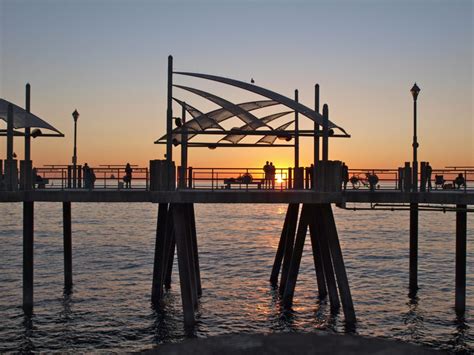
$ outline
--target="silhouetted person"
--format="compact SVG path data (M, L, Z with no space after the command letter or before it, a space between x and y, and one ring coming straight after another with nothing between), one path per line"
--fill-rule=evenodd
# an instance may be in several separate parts
M270 186L270 180L269 175L270 177L269 168L269 163L267 160L266 163L263 168L264 174L264 188L269 188Z
M349 180L349 177L348 166L344 164L346 163L342 163L341 170L341 176L343 184L344 191L345 189L346 191L347 184Z
M370 189L372 191L374 191L377 184L379 180L378 176L375 174L366 173L366 176L369 183Z
M85 163L85 165L83 167L83 174L84 184L84 188L88 189L92 188L91 177L91 170L87 163Z
M131 164L127 163L125 169L125 178L124 180L125 184L125 188L131 188L132 174L133 170L130 165Z
M270 162L269 169L270 180L271 184L271 188L274 189L275 187L275 181L276 169L272 162Z
M455 188L460 189L462 185L463 186L465 187L466 185L465 179L462 173L459 173L457 177L455 178L454 182Z
M432 167L431 167L428 162L426 165L426 181L428 189L429 192L432 188L431 179L432 171Z
M94 188L95 183L96 179L96 176L93 169L91 168L89 173L90 175L90 187L89 187L90 189Z

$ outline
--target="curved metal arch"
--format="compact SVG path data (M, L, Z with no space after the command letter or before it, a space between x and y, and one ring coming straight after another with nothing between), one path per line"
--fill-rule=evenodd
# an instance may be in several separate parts
M174 85L174 86L193 93L200 96L205 98L213 102L231 112L238 117L247 124L249 124L253 129L258 128L266 125L260 121L257 117L245 110L231 102L210 93L197 89L179 85Z
M197 77L226 84L240 88L263 96L276 101L298 112L314 121L321 126L323 125L323 116L315 111L302 104L295 101L285 96L264 88L238 80L226 78L218 76L205 74L186 72L173 72L174 74ZM347 134L347 132L341 127L329 121L329 128L336 128Z
M229 134L224 137L217 142L221 142L223 140L229 141L230 142L234 144L236 144L248 135L242 134ZM282 112L271 114L260 119L260 120L266 124L274 120L293 112L294 111L285 111L287 112ZM245 125L239 128L241 130L245 130L256 131L249 126L249 125Z

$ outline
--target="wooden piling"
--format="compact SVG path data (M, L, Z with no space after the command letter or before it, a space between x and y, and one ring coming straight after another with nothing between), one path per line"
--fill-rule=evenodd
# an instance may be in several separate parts
M23 309L26 314L31 314L33 310L33 287L34 265L34 201L25 201L23 204Z
M276 286L278 283L278 278L281 267L286 241L287 231L289 223L290 209L290 205L288 205L287 211L285 217L284 223L282 231L275 256L275 260L274 261L270 278L270 282L272 286Z
M340 245L333 213L330 203L322 205L322 209L324 216L324 222L326 226L326 233L333 262L334 270L335 272L345 319L347 323L356 323L356 317L351 294L348 280L345 268L343 257Z
M72 239L71 216L71 202L63 202L63 237L64 259L64 287L66 292L70 291L72 287L73 283L72 278Z
M334 311L338 309L340 305L336 282L334 269L325 225L325 217L321 205L313 205L311 219L314 219L314 226L321 251L321 255L323 266L325 279L330 302L331 308Z
M303 204L298 226L296 237L293 250L289 269L287 279L285 286L282 300L285 307L291 307L300 266L307 230L309 217L309 208L307 204Z
M418 280L417 276L418 262L418 203L410 203L410 223L409 260L409 292L410 296L416 295L418 288Z
M467 218L466 205L457 205L456 220L456 262L455 269L456 267L455 294L455 310L458 315L462 315L465 313L466 305L466 259L467 241L466 237L467 227Z
M185 217L184 221L186 234L185 241L187 257L189 261L189 270L191 283L193 304L195 308L197 308L198 302L197 279L197 274L194 253L192 238L192 229L190 219L190 204L184 204L185 212Z
M298 221L299 204L289 204L289 218L287 232L285 239L284 255L281 275L279 289L279 293L282 294L284 293L288 276L293 250L294 243L295 239L295 234Z
M167 224L168 210L168 204L164 203L160 203L158 207L157 226L156 232L155 247L154 266L153 270L152 293L151 301L154 305L158 304L162 297L163 293L163 285L167 267L165 263L166 254L165 247L166 228Z
M180 283L184 317L184 322L186 327L194 326L195 321L193 295L191 275L190 271L191 267L190 263L189 254L187 250L186 239L187 232L186 219L186 204L174 204L172 213L173 217L173 222L177 249Z
M171 203L169 206L166 224L165 245L165 253L164 260L165 270L164 285L166 289L171 289L171 279L174 260L174 256L176 247L176 243L174 229L174 224L172 214L173 205Z
M322 255L322 251L321 244L317 235L317 231L314 219L314 208L312 208L309 222L309 226L314 263L317 282L318 288L318 294L320 299L326 298L327 294L326 281L323 262Z
M202 296L202 288L200 271L199 256L197 238L196 224L195 217L194 204L189 204L190 222L191 228L192 244L195 267L197 286L197 292L198 296Z

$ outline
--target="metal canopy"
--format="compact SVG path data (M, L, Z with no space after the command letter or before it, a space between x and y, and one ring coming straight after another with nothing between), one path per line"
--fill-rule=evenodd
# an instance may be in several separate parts
M41 128L57 132L59 136L64 136L61 132L37 116L14 104L4 99L0 99L0 117L3 121L7 122L8 105L12 104L13 110L13 126L15 129L28 128Z
M323 116L317 112L300 103L297 102L287 97L267 89L251 84L233 79L231 79L213 75L185 72L173 72L174 74L197 77L226 84L250 91L276 101L298 112L316 122L318 125L323 126ZM329 121L329 128L336 128L347 134L343 128Z

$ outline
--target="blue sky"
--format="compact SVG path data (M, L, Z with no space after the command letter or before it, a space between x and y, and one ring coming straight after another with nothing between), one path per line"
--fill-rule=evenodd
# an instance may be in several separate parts
M412 119L412 103L409 91L415 80L421 88L419 100L419 124L420 160L428 160L437 167L448 165L474 165L473 122L473 2L468 1L152 1L0 0L0 96L23 106L25 82L32 84L32 110L66 134L66 138L34 141L33 159L40 163L68 163L72 154L72 112L76 107L81 114L79 121L79 160L95 163L133 161L146 166L148 160L162 157L164 148L152 144L165 130L166 71L167 55L174 54L176 70L193 71L221 75L247 81L253 76L257 84L289 96L298 87L301 101L312 107L314 83L320 83L322 101L329 103L331 120L353 134L351 139L331 143L331 158L344 160L353 166L395 167L411 159ZM257 151L246 149L232 152L240 156L239 165L259 165L264 155L276 155L275 160L282 164L291 162L292 150ZM251 98L241 91L196 79L190 80L176 77L176 81L199 87L238 102ZM196 165L227 164L229 151L194 151L190 158ZM213 109L213 105L176 90L177 96L204 110ZM303 141L301 162L312 160L310 142ZM5 154L5 144L0 144L0 156ZM15 149L21 156L21 140Z

